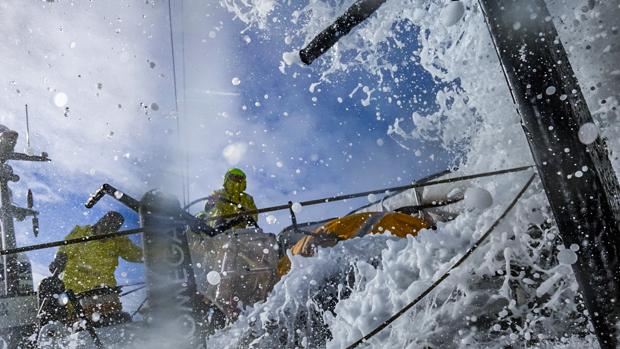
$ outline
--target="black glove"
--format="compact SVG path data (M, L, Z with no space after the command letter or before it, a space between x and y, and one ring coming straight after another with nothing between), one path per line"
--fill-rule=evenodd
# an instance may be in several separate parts
M65 253L59 252L56 255L54 260L50 263L49 268L50 272L54 275L52 276L57 276L64 271L65 268L68 260L68 256Z

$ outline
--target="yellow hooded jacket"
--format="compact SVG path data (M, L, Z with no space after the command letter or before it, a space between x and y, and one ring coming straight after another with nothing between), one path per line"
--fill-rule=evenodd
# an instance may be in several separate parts
M87 242L85 243L62 246L58 251L64 253L68 256L63 279L66 289L70 289L77 294L86 291L104 286L115 287L117 284L114 273L118 265L118 257L122 258L130 262L142 262L143 254L141 248L132 243L127 236ZM65 240L79 238L91 235L93 234L92 226L89 225L85 226L76 226L65 238Z
M252 196L244 192L246 188L246 182L245 175L240 169L230 169L225 177L224 188L219 190L214 191L205 204L205 210L206 214L209 218L232 214L240 213L246 211L257 210ZM210 226L215 227L224 222L222 219L210 220ZM247 222L243 221L233 226L235 228L243 228L247 227ZM258 214L252 214L251 217L258 222ZM235 176L243 179L235 181L231 177Z

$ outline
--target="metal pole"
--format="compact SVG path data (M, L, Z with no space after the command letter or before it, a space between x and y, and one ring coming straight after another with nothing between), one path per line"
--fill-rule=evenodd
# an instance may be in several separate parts
M355 27L372 15L387 0L359 0L349 7L345 13L336 19L336 21L320 33L304 48L299 52L300 58L302 62L308 65L310 64L337 43L340 38L346 35Z
M151 191L144 195L140 203L140 221L144 231L143 240L146 277L148 289L149 309L148 322L152 329L154 340L165 340L168 346L174 345L179 348L206 348L203 326L203 304L197 291L194 273L187 238L187 223L180 218L182 212L178 201L157 191Z
M528 142L561 236L566 247L575 244L579 246L577 262L572 266L600 344L602 348L615 348L618 344L616 325L620 319L620 225L620 189L603 141L599 138L594 142L587 145L580 142L578 135L581 126L593 121L568 58L554 25L544 0L479 0L518 111Z
M14 249L16 246L16 242L13 218L12 213L12 205L10 197L10 190L8 186L9 174L13 172L9 165L1 163L2 169L0 172L0 223L2 231L2 249ZM18 268L16 255L3 256L4 273L3 278L5 291L8 296L15 296L18 292Z

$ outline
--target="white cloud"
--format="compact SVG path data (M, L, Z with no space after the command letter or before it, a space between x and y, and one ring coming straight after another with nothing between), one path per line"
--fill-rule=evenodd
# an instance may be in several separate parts
M152 69L147 62L167 57L156 51L166 39L160 25L166 14L162 5L153 6L142 3L131 5L120 1L92 2L24 2L12 0L2 2L0 13L0 34L4 39L0 44L0 74L4 91L0 96L0 122L20 132L22 143L25 136L24 104L29 104L32 144L35 151L47 151L54 162L40 168L48 182L62 186L65 192L79 192L105 181L124 182L127 186L144 188L154 168L165 164L153 161L147 166L139 166L153 159L153 153L163 150L170 137L163 131L174 128L175 121L166 114L170 111L171 100L165 60L157 69ZM153 102L169 107L156 112L142 106ZM62 176L72 176L74 185L65 185L58 179ZM15 165L25 171L30 165ZM122 156L128 153L133 155L128 159Z

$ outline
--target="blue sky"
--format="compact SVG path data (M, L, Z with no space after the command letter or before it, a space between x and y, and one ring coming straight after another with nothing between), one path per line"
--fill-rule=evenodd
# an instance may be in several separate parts
M438 145L409 143L406 150L385 134L395 118L410 118L412 111L433 108L434 95L439 87L410 58L417 45L413 28L410 36L400 38L406 45L400 49L386 48L387 54L400 64L399 82L387 83L391 91L373 93L369 106L362 105L366 95L358 84L373 86L378 78L359 71L342 75L310 92L310 85L320 80L321 62L310 67L289 66L283 74L279 69L283 53L291 49L284 37L296 29L287 19L292 9L280 8L274 16L282 21L269 32L247 27L216 3L189 0L182 3L173 1L173 21L176 52L181 133L176 134L167 2L131 3L120 1L73 6L63 2L30 4L23 9L17 0L3 4L4 15L13 18L2 27L5 36L23 41L18 45L5 44L5 52L28 59L12 61L7 55L3 59L6 109L1 121L22 133L19 147L24 147L23 103L32 104L33 142L37 150L47 150L54 161L49 164L22 164L14 166L24 180L13 185L16 204L25 204L25 189L34 185L41 217L41 237L31 237L28 222L18 224L18 243L22 245L62 239L76 224L92 224L107 209L119 210L126 216L128 228L137 225L137 217L107 197L91 212L82 204L101 183L108 182L139 198L143 192L156 186L179 195L184 165L189 167L191 199L207 195L220 186L224 172L234 164L248 173L248 189L259 207L402 184L448 167L448 156ZM304 209L298 216L299 222L342 214L369 201L364 198L355 201ZM142 280L142 266L121 263L118 273L120 283ZM29 254L40 278L55 250L47 250ZM49 102L59 90L69 94L70 117L62 116L63 110ZM263 215L258 223L273 234L289 223L287 212L275 214L279 223L268 226ZM39 23L28 23L30 12L46 18ZM23 86L15 98L12 80ZM58 43L40 47L42 40ZM225 155L228 146L237 156ZM415 107L407 102L417 95ZM398 107L395 95L404 102ZM103 80L102 90L94 86ZM50 86L40 86L41 79ZM238 86L231 82L239 77Z
M224 83L210 90L238 93L238 96L217 96L234 100L225 112L243 123L225 129L235 134L226 138L230 142L256 142L248 150L247 155L239 165L250 173L249 189L261 206L306 199L318 196L392 185L426 175L430 171L443 169L445 162L428 160L428 156L441 150L420 144L409 145L422 150L421 156L415 156L413 151L404 149L386 135L387 128L396 117L408 118L412 110L407 102L398 107L395 102L388 103L387 96L400 94L402 101L409 101L413 95L424 95L422 91L426 89L429 105L433 102L435 86L429 76L412 63L398 73L405 77L416 75L414 83L408 81L394 85L389 93L374 93L370 106L363 106L361 101L366 97L361 88L349 97L358 84L371 85L376 78L361 72L341 76L330 84L320 84L313 93L309 91L310 85L318 81L321 71L319 64L311 68L291 67L284 74L278 69L283 53L289 49L285 43L286 32L295 28L277 29L268 32L253 29L245 30L245 24L231 19L231 15L218 6L201 5L196 2L185 2L185 64L188 77L186 86L189 93L210 85L210 69L217 69ZM218 113L211 100L200 99L199 95L189 95L187 103L187 123L213 125L218 128L219 120L196 120L206 114L208 118ZM395 60L406 61L416 47L416 42L409 42L402 51L391 52ZM281 8L273 17L285 22L290 10ZM201 173L200 162L192 163L192 173ZM231 83L235 77L241 80L237 87ZM193 144L202 135L195 135L189 142ZM269 188L266 193L257 188ZM221 59L210 60L215 55ZM218 64L208 65L215 60ZM298 194L291 196L293 190Z

